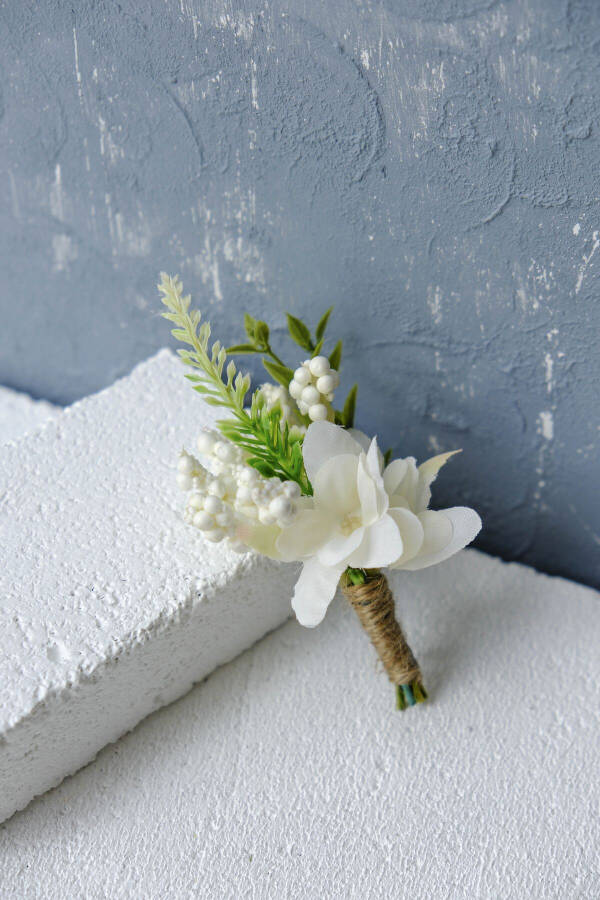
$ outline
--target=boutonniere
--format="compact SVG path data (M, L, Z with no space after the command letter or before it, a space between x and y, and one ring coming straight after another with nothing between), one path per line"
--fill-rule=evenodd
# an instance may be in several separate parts
M289 335L307 357L293 370L272 350L268 324L245 315L246 342L225 349L218 340L211 343L211 328L183 293L182 282L163 273L158 288L167 311L162 314L174 325L172 334L187 347L178 351L184 363L194 370L186 376L206 403L226 410L226 417L216 422L216 431L203 431L198 438L199 458L183 450L178 463L178 485L187 495L184 519L212 542L226 541L238 552L254 551L279 560L303 563L291 604L300 623L308 628L320 624L339 584L367 632L396 691L396 706L401 710L427 699L421 672L395 616L394 601L382 568L416 570L440 563L470 543L482 527L476 511L465 507L430 510L431 486L443 464L457 451L441 454L418 465L413 457L392 460L381 452L376 440L353 428L358 386L353 386L340 410L335 407L343 345L339 340L327 357L323 352L331 309L326 311L313 333L301 320L288 314ZM239 371L231 354L259 354L271 380L250 392L250 376Z

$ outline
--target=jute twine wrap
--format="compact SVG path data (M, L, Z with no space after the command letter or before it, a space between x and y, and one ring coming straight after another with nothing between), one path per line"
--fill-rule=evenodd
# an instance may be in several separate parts
M385 576L380 572L368 572L365 584L353 585L345 575L342 580L342 591L352 605L380 658L391 682L396 685L407 685L415 682L422 683L422 676L418 665L399 625L396 620L394 599Z

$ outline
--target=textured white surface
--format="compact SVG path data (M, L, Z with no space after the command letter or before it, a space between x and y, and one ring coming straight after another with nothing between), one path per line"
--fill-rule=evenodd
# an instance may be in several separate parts
M60 408L45 401L37 401L25 394L17 392L0 385L0 445L13 441L25 434L35 430L41 425L60 414Z
M592 590L467 551L436 569L396 575L394 586L405 625L426 674L431 703L396 714L392 687L376 669L373 653L351 610L338 598L322 626L311 632L290 621L173 705L152 716L86 768L0 827L0 880L3 898L309 898L377 898L493 900L592 900L600 895L600 785L598 780L600 599Z
M257 557L241 557L217 545L208 544L181 520L181 501L174 483L177 454L184 441L192 446L201 425L210 419L208 409L185 383L181 364L166 350L109 389L66 410L40 431L2 449L0 456L0 542L3 560L0 582L0 821L91 759L99 749L135 725L145 715L177 697L221 663L232 658L289 616L294 570Z

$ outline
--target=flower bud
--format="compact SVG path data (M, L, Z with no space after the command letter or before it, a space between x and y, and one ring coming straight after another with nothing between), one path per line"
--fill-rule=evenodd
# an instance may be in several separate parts
M330 372L330 365L326 356L317 356L310 360L309 367L310 373L317 378Z
M319 421L326 420L328 415L328 411L326 406L321 403L316 403L318 404L311 405L308 411L309 418L313 421Z
M335 389L336 385L335 380L332 375L328 373L319 377L316 383L316 387L318 391L322 394L326 395L332 393Z
M302 401L310 406L319 403L320 398L320 394L318 389L314 385L309 385L303 389L301 397Z
M179 472L177 475L177 485L182 491L186 491L191 489L192 485L192 480L190 476L185 473Z
M204 531L213 529L215 524L213 516L203 510L196 512L193 518L193 522L194 526Z
M198 449L203 455L211 455L215 442L215 438L212 432L208 431L202 431L198 437L197 442Z
M221 500L216 496L211 495L206 498L204 502L204 510L212 515L215 515L221 512L223 508L223 504Z
M311 379L309 370L303 366L301 366L295 370L294 375L294 381L298 383L299 385L304 386L308 385Z

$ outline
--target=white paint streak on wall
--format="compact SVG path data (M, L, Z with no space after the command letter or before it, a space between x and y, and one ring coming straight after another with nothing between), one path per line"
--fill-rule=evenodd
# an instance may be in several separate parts
M194 266L204 285L211 282L214 296L217 301L223 301L223 296L221 288L218 258L218 249L214 247L211 239L211 235L207 227L204 242L204 247L202 253L196 255L193 259Z
M102 157L108 152L108 157L111 163L115 163L120 157L124 159L124 151L115 141L110 131L104 118L100 114L98 117L98 126L100 134L100 150Z
M52 244L54 259L53 266L53 270L57 272L67 270L71 262L77 258L77 248L74 244L70 236L66 234L55 234L52 238Z
M115 229L117 241L117 245L116 250L132 257L145 257L150 253L152 237L152 233L141 212L138 212L138 222L134 225L130 225L125 221L121 212L117 212L114 216Z
M259 287L265 285L265 272L264 261L257 249L238 235L238 239L228 238L223 245L223 257L232 264L236 271L236 278L247 283L252 283Z
M442 320L441 301L442 295L440 286L438 285L433 289L428 287L428 292L427 303L431 313L433 321L436 325L440 324Z
M82 79L79 64L79 59L77 35L75 26L73 28L74 57L75 70L78 94L80 102L83 106L83 100Z
M13 173L9 169L8 176L10 185L12 208L15 219L20 219L20 209L16 185Z
M50 190L50 208L53 215L62 222L64 219L64 200L63 195L61 169L60 164L57 163L55 169L55 178Z
M538 424L538 432L548 441L552 441L554 437L554 430L553 413L550 411L543 411L539 413Z
M575 294L578 294L581 288L586 271L597 249L600 245L599 231L594 231L592 236L593 244L590 253L586 256L584 255L581 267L580 267L575 288Z
M553 386L553 370L554 362L551 353L547 352L544 359L545 375L546 385L548 393L551 393Z
M428 439L428 444L430 451L435 454L439 454L443 452L442 448L437 437L434 435L430 435Z
M257 77L257 65L255 61L251 59L251 87L252 103L252 107L255 111L259 109L258 98Z
M107 215L109 230L110 237L112 246L112 252L114 256L116 254L115 231L115 227L112 210L111 202L111 198L109 193L105 193L105 203L107 211Z

